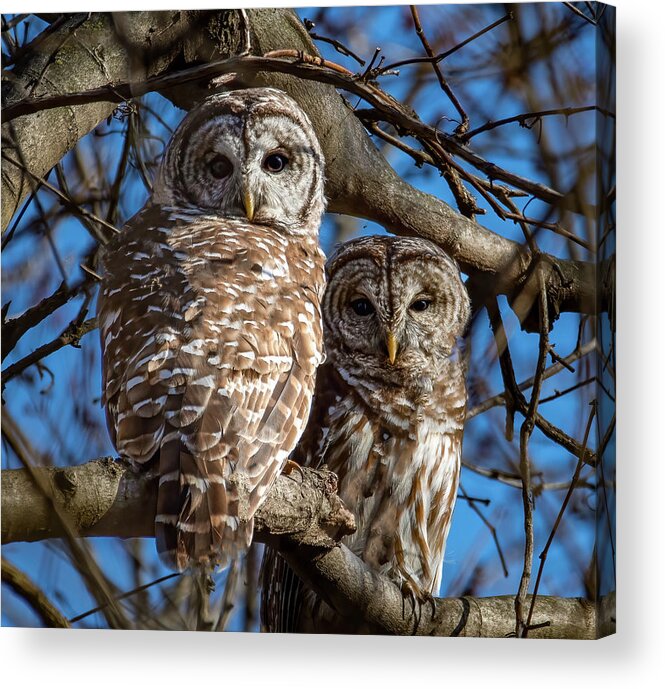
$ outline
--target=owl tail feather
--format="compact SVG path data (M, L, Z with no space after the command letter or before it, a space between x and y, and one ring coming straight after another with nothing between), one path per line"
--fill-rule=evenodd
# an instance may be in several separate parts
M232 488L228 486L223 474L225 460L206 461L204 457L195 457L183 444L179 437L162 444L159 460L159 482L155 528L157 549L161 559L170 568L182 571L195 566L213 569L221 569L247 550L251 541L254 521L242 522L238 519L238 501Z

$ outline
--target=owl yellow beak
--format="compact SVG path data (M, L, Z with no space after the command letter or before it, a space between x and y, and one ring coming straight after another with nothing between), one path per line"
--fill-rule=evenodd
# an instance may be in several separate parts
M250 191L246 189L243 192L243 203L245 210L246 216L250 222L252 221L254 216L255 210L254 205L254 201Z
M391 365L394 365L398 351L398 344L395 335L392 331L388 331L387 334L386 341L388 354L388 358Z

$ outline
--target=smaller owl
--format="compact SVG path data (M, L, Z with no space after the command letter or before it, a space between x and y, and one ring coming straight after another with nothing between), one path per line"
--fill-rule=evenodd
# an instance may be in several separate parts
M436 245L424 239L374 236L359 239L342 246L326 265L328 285L323 302L324 340L328 361L318 370L314 402L308 425L293 459L312 468L325 464L339 476L339 495L356 516L357 531L343 540L344 544L376 571L388 577L412 595L422 599L438 592L446 543L458 487L466 403L465 367L460 344L470 313L469 298L456 263ZM344 633L372 633L360 619L342 618L302 583L275 551L267 551L263 569L262 621L265 631Z

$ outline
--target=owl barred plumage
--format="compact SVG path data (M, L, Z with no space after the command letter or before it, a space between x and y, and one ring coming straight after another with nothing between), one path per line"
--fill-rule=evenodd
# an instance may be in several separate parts
M469 317L469 298L456 264L437 246L423 239L396 237L366 237L343 245L327 264L328 285L323 302L324 338L328 360L319 369L309 425L293 456L301 463L315 467L324 463L339 476L339 495L356 517L357 531L342 542L369 565L417 597L438 593L444 553L459 481L463 427L466 408L465 367L459 343ZM374 632L356 618L343 618L306 587L275 551L268 550L264 559L262 621L265 631L348 633Z
M252 518L306 426L316 370L322 358L320 301L324 286L323 257L318 245L318 231L324 207L322 152L307 117L287 94L271 89L250 89L211 96L185 117L166 150L150 201L107 246L98 310L103 353L103 397L111 436L119 453L140 466L157 457L160 476L155 530L158 550L165 561L180 570L192 565L223 565L248 547L252 536Z

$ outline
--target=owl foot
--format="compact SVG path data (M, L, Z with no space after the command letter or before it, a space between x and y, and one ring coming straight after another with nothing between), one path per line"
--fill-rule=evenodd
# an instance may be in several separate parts
M414 633L419 626L422 619L423 608L425 604L429 604L430 614L430 621L434 620L436 609L436 601L432 594L428 591L422 588L413 580L405 580L401 585L401 590L403 595L402 616L406 618L406 605L409 604L411 608L410 613L414 618Z
M403 595L402 606L402 617L406 620L406 608L408 604L411 609L409 615L414 617L414 632L419 626L421 618L421 608L422 606L420 598L421 594L421 590L413 580L405 580L401 585L401 590Z
M436 610L436 601L433 595L428 591L421 591L420 597L420 601L421 607L424 603L428 603L431 611L430 618L430 622L434 621Z
M286 476L291 476L292 472L297 472L300 477L300 483L304 482L305 478L301 465L289 459L286 461L281 473Z

